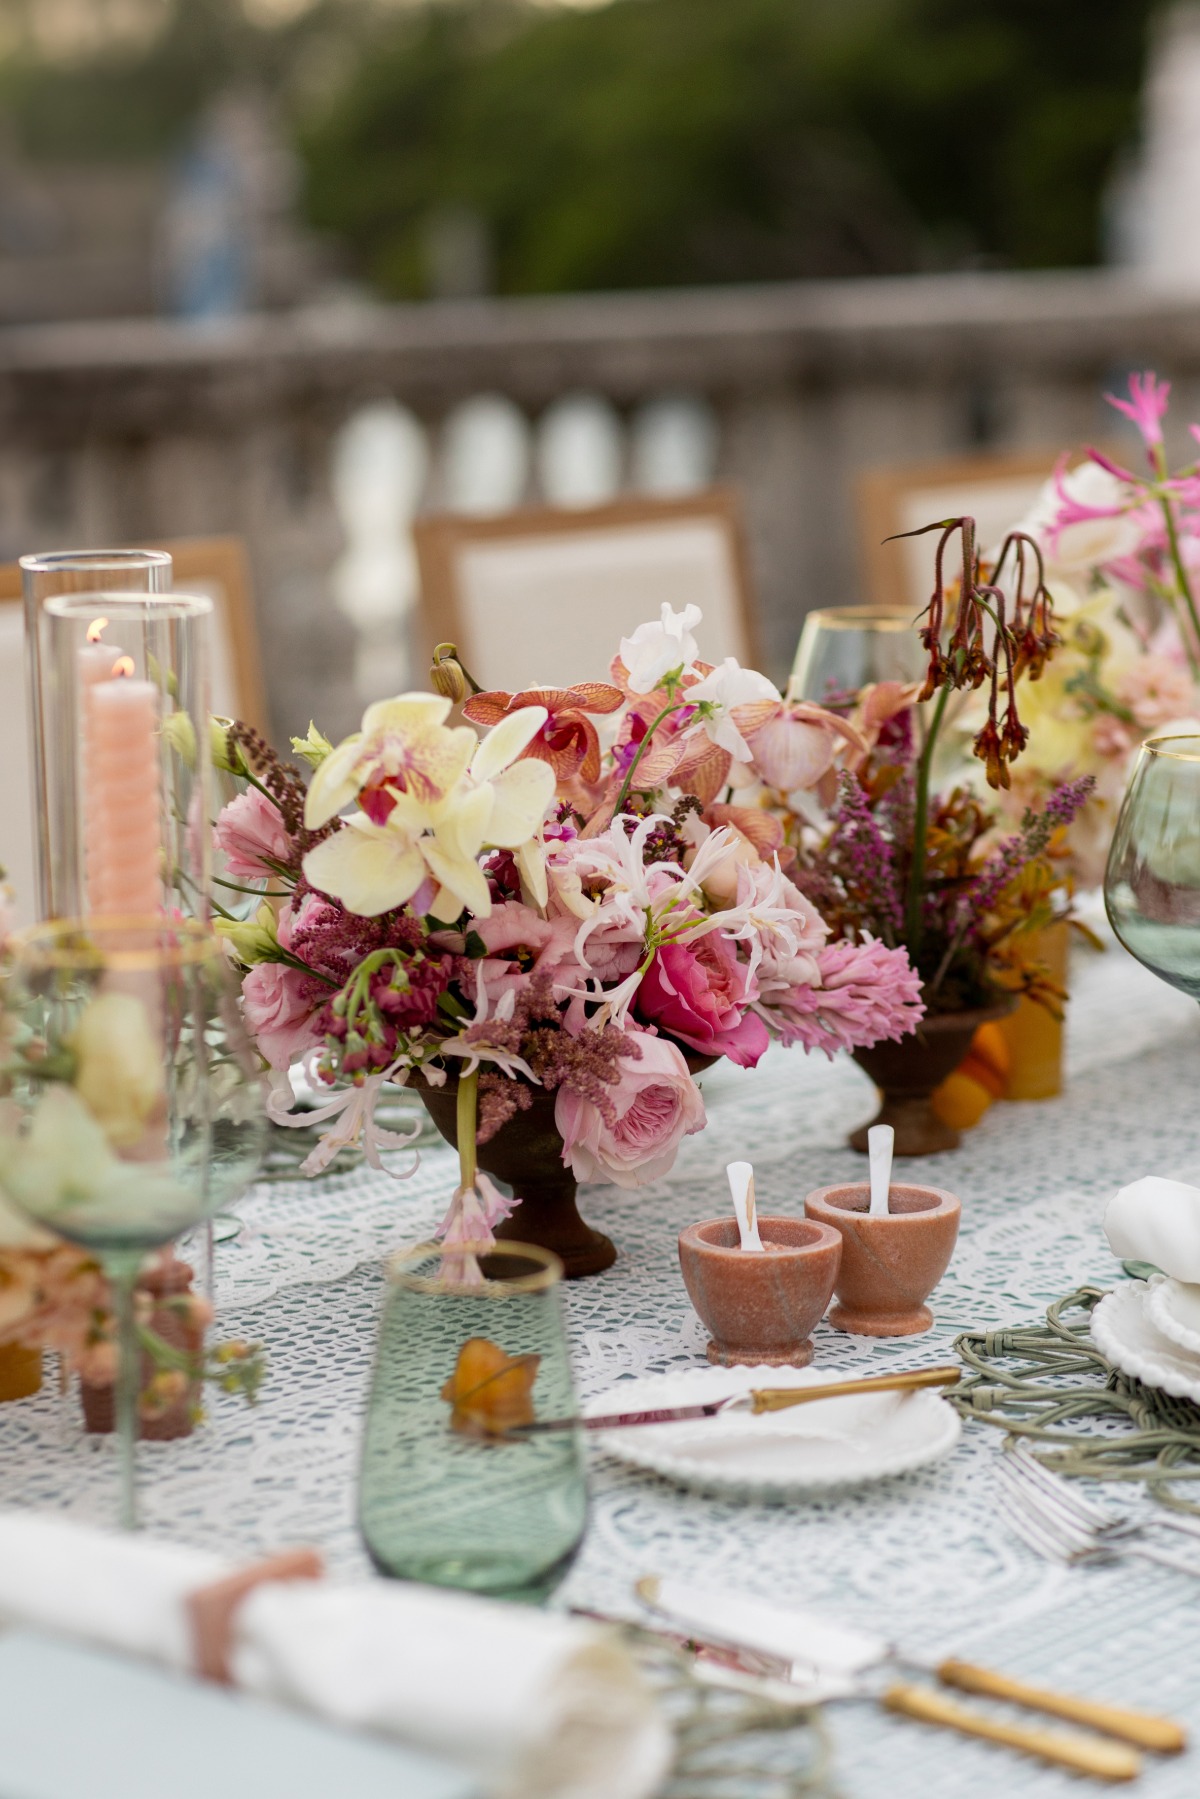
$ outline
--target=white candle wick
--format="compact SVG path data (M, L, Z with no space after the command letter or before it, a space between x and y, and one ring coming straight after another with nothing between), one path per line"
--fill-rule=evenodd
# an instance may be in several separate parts
M761 1253L765 1250L760 1238L756 1214L753 1169L751 1163L738 1161L728 1165L726 1170L738 1225L741 1250Z
M887 1216L889 1212L889 1196L894 1147L894 1128L888 1125L874 1125L868 1130L868 1144L870 1175L870 1216Z

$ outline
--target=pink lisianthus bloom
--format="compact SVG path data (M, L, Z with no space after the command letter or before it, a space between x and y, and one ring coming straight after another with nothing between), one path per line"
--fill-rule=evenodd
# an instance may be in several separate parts
M1137 724L1144 729L1152 729L1188 712L1194 705L1195 693L1191 679L1186 670L1164 656L1151 653L1140 657L1123 672L1116 684L1116 698L1131 711Z
M246 1026L271 1067L282 1071L323 1040L316 1022L320 1012L320 1004L314 1007L312 993L314 984L312 978L290 967L274 962L262 962L248 971L242 983L243 1013Z
M769 1044L768 1033L761 1019L748 1009L759 994L751 967L739 959L736 945L721 932L710 932L687 943L663 944L657 949L639 987L635 1003L637 1015L701 1054L727 1057L741 1066L754 1067Z
M924 1013L920 979L902 948L891 949L872 937L858 943L842 941L827 945L816 954L818 984L790 986L765 978L760 1008L785 1046L800 1044L807 1050L821 1048L832 1058L835 1050L868 1047L879 1040L897 1040L914 1030Z
M621 1079L606 1090L614 1116L610 1123L594 1103L566 1084L558 1087L554 1121L563 1141L563 1158L579 1181L604 1180L623 1188L641 1187L669 1173L683 1137L701 1130L707 1122L702 1097L677 1046L662 1037L632 1028L625 1035L640 1052L636 1059L621 1058Z
M213 832L216 844L225 856L228 873L233 879L258 881L272 877L278 865L287 866L292 862L294 853L277 806L256 788L249 788L228 803L217 818Z

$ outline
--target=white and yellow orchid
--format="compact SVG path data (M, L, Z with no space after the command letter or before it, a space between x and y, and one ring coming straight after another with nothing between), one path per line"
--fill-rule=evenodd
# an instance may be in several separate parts
M369 708L360 734L338 746L316 772L305 809L309 828L319 828L354 798L362 809L306 855L303 869L309 882L362 916L375 916L408 902L427 881L437 888L426 909L434 917L451 923L465 908L478 918L491 914L490 893L478 857L488 848L513 850L532 896L544 905L546 894L544 858L538 835L554 793L554 772L545 762L517 759L547 718L545 708L528 706L508 716L480 742L470 728L447 729L442 724L450 703L438 696L411 694Z

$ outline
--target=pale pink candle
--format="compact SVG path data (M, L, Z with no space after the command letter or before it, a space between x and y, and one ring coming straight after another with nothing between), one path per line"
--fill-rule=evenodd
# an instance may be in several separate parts
M121 673L113 675L113 647L96 644L80 652L89 658L86 673L81 662L84 708L85 792L85 838L89 912L106 915L158 913L162 908L162 840L158 758L159 719L158 694L152 683ZM104 647L111 679L103 677L95 651Z

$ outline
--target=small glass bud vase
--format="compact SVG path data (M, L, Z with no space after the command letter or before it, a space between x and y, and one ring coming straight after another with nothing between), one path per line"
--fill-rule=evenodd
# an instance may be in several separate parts
M205 597L174 593L155 596L95 592L52 597L42 606L41 719L45 762L50 890L59 914L82 919L169 914L207 920L211 909L211 767L208 753L209 669L212 602Z
M59 595L101 590L143 594L167 593L172 585L172 558L166 551L139 549L58 550L21 557L24 606L24 633L27 703L34 789L34 838L38 917L51 919L71 911L54 890L56 858L52 822L43 712L46 602Z

